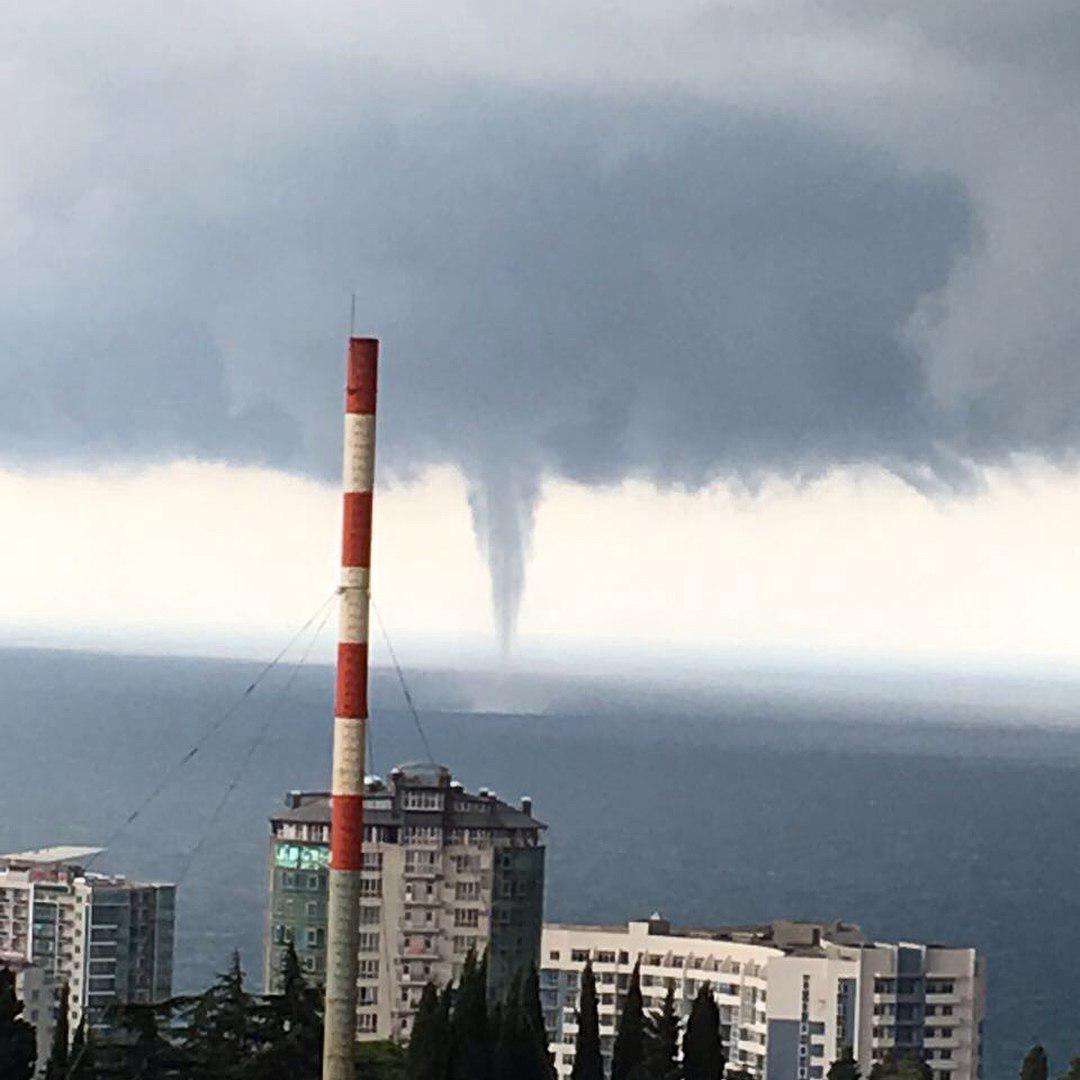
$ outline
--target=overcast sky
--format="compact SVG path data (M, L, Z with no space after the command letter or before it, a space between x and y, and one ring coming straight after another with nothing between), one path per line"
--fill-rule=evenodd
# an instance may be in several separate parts
M1009 656L1069 654L1080 584L1071 556L1080 498L1072 464L1079 439L1080 241L1080 14L1072 0L982 0L643 2L246 3L44 3L8 12L0 37L4 154L0 167L0 507L11 552L0 567L9 637L78 633L118 641L212 640L246 649L306 617L334 578L343 340L353 291L361 328L384 339L376 589L402 633L443 641L509 638L620 648L619 643Z

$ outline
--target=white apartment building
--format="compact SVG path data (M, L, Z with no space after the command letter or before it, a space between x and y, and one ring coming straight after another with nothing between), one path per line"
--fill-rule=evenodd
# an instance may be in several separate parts
M441 986L457 978L468 951L488 952L490 996L499 997L516 971L538 962L543 914L544 848L540 840L544 826L533 818L530 799L512 807L485 789L470 794L442 766L426 764L396 767L386 781L369 777L364 800L365 829L360 911L358 1030L361 1039L407 1039L424 986L431 980ZM281 961L290 941L311 981L321 985L325 977L327 887L331 817L328 793L290 792L284 809L272 815L269 860L270 897L265 945L265 983L268 993L280 989Z
M0 951L0 968L12 971L15 975L15 993L25 1006L21 1018L33 1025L36 1033L37 1066L36 1074L42 1074L50 1052L54 1022L55 996L47 985L43 969L21 957Z
M657 915L623 926L545 925L542 938L541 995L549 1037L559 1075L569 1077L573 1063L580 973L589 960L596 976L602 1049L609 1063L620 1013L633 966L640 958L642 990L646 1011L658 1010L671 983L680 1014L685 1018L702 984L711 987L719 1007L729 1072L744 1071L761 1080L823 1080L830 1064L850 1046L864 1076L889 1052L925 1056L937 1080L976 1080L981 1074L981 1040L985 1001L983 960L974 949L869 941L855 925L777 921L771 924L675 930Z
M42 989L49 999L38 1007L40 1018L52 1013L59 984L67 982L70 994L69 1021L73 1032L85 1016L90 1025L101 1025L110 1006L118 1002L154 1002L167 999L172 993L175 888L172 884L131 882L124 877L86 872L82 864L102 849L82 847L55 847L0 856L0 962L23 961L42 972Z

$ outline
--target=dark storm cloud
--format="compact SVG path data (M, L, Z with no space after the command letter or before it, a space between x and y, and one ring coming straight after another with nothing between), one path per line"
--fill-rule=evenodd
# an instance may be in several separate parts
M955 183L935 176L904 177L887 158L820 132L677 99L625 101L530 95L497 99L463 89L423 105L409 121L359 115L347 131L287 146L259 147L244 165L243 204L214 224L153 186L131 190L105 240L124 245L105 256L109 273L98 280L69 280L33 319L6 312L9 344L3 371L19 385L6 398L4 436L10 455L77 454L94 457L190 454L275 464L333 478L339 466L338 391L347 289L357 287L360 318L385 339L381 452L392 469L445 460L461 466L475 489L471 501L508 635L540 478L552 473L587 482L615 481L632 474L694 487L723 474L810 473L840 461L929 459L937 429L916 356L902 344L900 330L922 294L941 286L970 232L969 210Z
M339 469L341 353L350 291L357 291L359 323L384 338L380 457L392 474L444 461L463 469L505 639L512 631L537 492L547 474L597 484L634 476L693 487L726 475L752 485L770 472L803 478L840 463L876 462L924 486L969 484L972 462L1031 447L1054 453L1072 443L1076 424L1048 401L1012 406L1023 378L993 353L1025 330L1030 304L985 312L982 252L1001 238L984 220L1009 188L961 168L963 156L921 150L905 162L905 134L871 138L831 110L746 107L716 94L629 87L605 95L585 86L515 88L497 79L425 74L417 79L370 64L340 85L317 75L298 48L294 63L203 66L149 59L132 74L116 73L72 104L60 92L40 118L60 118L57 153L22 131L27 157L8 217L14 243L0 307L0 449L10 461L150 459L180 455L269 464L333 479ZM914 0L899 9L932 48L998 61L1009 28L985 22L978 42ZM1034 362L1061 373L1070 354L1066 338L1049 341ZM867 24L864 6L832 5L845 31Z

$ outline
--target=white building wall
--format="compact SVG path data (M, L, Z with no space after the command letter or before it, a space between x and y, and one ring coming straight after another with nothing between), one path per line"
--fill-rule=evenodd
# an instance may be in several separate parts
M32 871L0 865L0 955L14 955L39 967L51 994L65 981L69 988L69 1027L73 1033L84 1018L91 994L90 961L95 886L121 892L129 903L132 893L158 893L172 890L172 886L142 884L103 876L78 876L61 865L43 864L42 870ZM171 993L172 923L162 924L160 909L153 930L155 940L127 937L112 950L124 949L125 957L133 940L139 949L156 947L171 967L167 979ZM126 1001L127 986L113 984L113 992Z
M45 972L37 965L23 965L16 972L15 988L17 997L24 1002L23 1018L34 1026L36 1035L37 1062L36 1075L42 1075L50 1052L54 1026L53 1011L55 998L52 988L47 984ZM0 954L0 965L3 965L3 954Z
M974 950L887 944L853 945L821 941L816 948L794 949L674 933L651 933L647 921L620 927L545 925L541 952L541 995L559 1077L571 1075L577 1029L575 1010L581 971L590 957L597 980L602 1048L609 1055L623 998L636 959L641 958L642 991L646 1010L658 1010L671 980L680 1014L685 1017L702 982L712 989L729 1033L729 1071L743 1070L763 1080L823 1080L829 1066L850 1044L865 1077L875 1062L895 1047L896 1008L905 1007L937 1080L977 1080L985 997L982 964ZM919 974L897 974L899 948L906 950L906 964L919 963ZM910 993L897 995L897 978L911 978Z
M735 1064L756 1076L764 1076L767 1019L766 964L781 951L765 946L649 932L649 922L635 922L624 928L575 927L553 924L544 927L541 956L542 994L547 994L547 1015L556 1012L552 1047L559 1076L570 1076L577 1030L575 989L588 957L592 957L597 986L601 1041L605 1056L610 1056L623 996L636 960L640 957L643 1002L647 1012L661 1008L669 983L673 984L676 1007L685 1018L702 983L712 987L723 1021L733 1032ZM553 973L562 973L559 988L552 999Z

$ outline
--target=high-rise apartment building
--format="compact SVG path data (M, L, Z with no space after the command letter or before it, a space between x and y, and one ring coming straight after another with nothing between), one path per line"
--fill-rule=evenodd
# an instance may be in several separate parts
M936 1080L976 1080L980 1075L982 1025L984 1012L984 963L974 949L869 941L853 924L788 922L698 930L673 930L658 916L616 927L549 924L543 930L540 994L559 1076L570 1076L573 1061L580 973L590 960L597 980L602 1051L610 1059L618 1019L633 966L640 958L642 991L646 1010L658 1010L671 983L680 1013L685 1019L701 986L711 987L719 1006L730 1071L744 1071L761 1080L821 1080L846 1046L852 1049L863 1076L889 1052L925 1058Z
M172 884L133 882L121 876L87 872L82 864L101 850L83 847L57 847L0 856L0 962L19 959L41 969L45 989L52 995L63 981L70 987L70 1025L73 1031L85 1016L91 1026L106 1023L109 1007L117 1003L147 1003L165 1000L172 994L175 888Z
M365 791L358 1022L361 1038L408 1038L422 989L429 980L442 985L456 978L470 948L489 955L489 994L497 999L516 970L538 962L542 921L545 850L541 842L542 824L533 818L531 802L524 798L518 808L507 804L485 789L469 794L442 765L407 765L395 769L385 781L369 778ZM321 984L325 976L330 807L328 793L291 792L283 809L271 817L269 905L265 949L265 979L268 992L278 989L283 955L290 940L311 980Z

